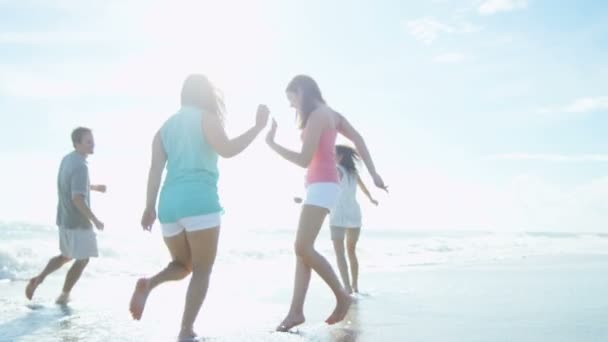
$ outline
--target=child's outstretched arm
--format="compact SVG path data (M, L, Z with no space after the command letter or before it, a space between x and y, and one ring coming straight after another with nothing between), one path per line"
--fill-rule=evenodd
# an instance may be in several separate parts
M362 191L374 205L378 206L378 201L374 199L371 195L371 194L363 182L358 174L357 175L357 181L359 186Z

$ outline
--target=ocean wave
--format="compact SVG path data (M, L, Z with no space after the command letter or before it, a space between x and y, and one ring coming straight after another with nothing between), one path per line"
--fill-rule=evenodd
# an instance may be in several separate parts
M420 265L434 265L443 263L483 261L539 255L607 253L608 249L608 233L521 232L515 233L489 232L448 232L384 231L368 229L361 237L358 249L361 267L380 267L397 268ZM58 254L56 228L36 225L0 223L0 280L30 277L41 270L50 257ZM117 233L99 235L100 260L92 263L88 269L91 274L130 274L157 270L168 262L168 254L160 236L140 235L127 236ZM293 260L293 244L294 232L290 230L245 231L222 236L218 252L218 263L239 265L248 262L282 262L291 264ZM332 262L334 261L332 241L321 233L317 241L316 248Z

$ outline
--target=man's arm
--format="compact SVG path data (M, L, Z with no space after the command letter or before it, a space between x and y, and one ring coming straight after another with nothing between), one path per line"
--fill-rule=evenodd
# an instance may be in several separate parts
M71 179L72 202L82 215L94 224L97 229L103 230L104 226L102 222L97 219L85 201L85 197L89 189L88 174L88 169L86 165L82 165L74 170Z
M72 201L73 203L82 215L84 216L90 221L94 223L99 221L95 215L93 213L86 203L82 194L73 194L72 197Z
M101 184L97 185L90 185L90 190L93 191L99 192L101 193L105 193L107 189L106 185L102 185Z

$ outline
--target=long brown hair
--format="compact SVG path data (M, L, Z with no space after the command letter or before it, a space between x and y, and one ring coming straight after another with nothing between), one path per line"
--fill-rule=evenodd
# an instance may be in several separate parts
M289 83L286 89L287 92L295 93L300 95L301 102L296 114L299 121L298 125L301 130L306 126L310 114L317 108L317 102L325 104L325 100L324 100L319 87L315 80L311 77L306 75L296 75Z
M218 90L214 87L205 75L199 74L191 74L186 79L183 84L181 92L181 106L192 106L208 112L216 114L223 123L224 120L225 106L221 95Z

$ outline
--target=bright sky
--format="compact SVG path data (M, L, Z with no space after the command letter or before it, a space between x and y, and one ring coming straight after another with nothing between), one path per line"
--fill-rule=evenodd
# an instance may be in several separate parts
M366 138L380 173L391 188L389 196L373 190L381 205L375 209L361 196L365 224L371 229L450 229L588 231L608 231L608 141L605 137L608 117L608 5L598 2L556 2L547 0L311 1L154 1L0 0L0 151L2 158L0 185L0 220L18 220L54 224L55 181L59 160L71 150L70 131L78 125L92 126L98 146L89 162L93 182L108 184L109 193L93 197L93 208L111 230L136 229L143 207L151 138L162 122L178 109L180 84L189 72L205 72L224 93L228 108L227 127L232 136L253 124L257 103L267 103L279 124L278 140L295 148L300 146L293 113L284 95L285 84L297 73L308 73L318 81L329 104L349 118ZM221 198L226 211L224 223L232 228L288 228L296 225L298 208L290 199L303 193L303 170L279 158L266 147L261 136L242 156L221 162Z

